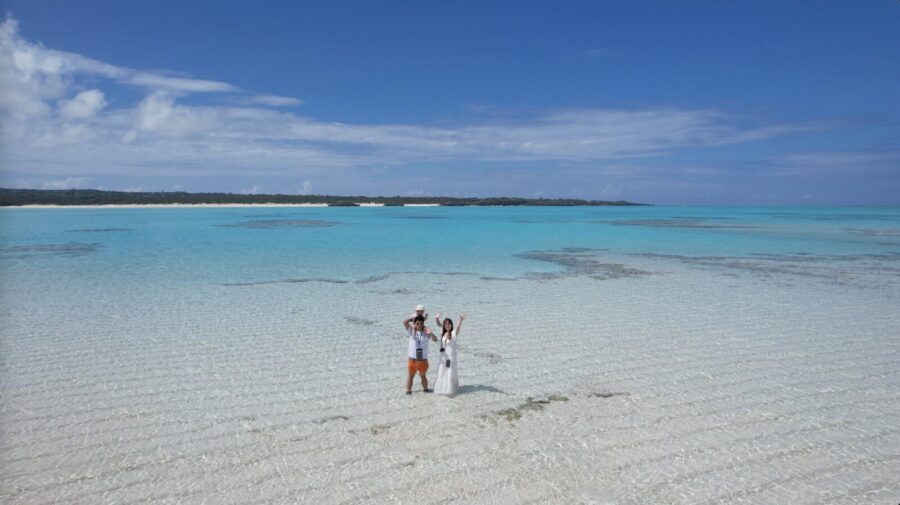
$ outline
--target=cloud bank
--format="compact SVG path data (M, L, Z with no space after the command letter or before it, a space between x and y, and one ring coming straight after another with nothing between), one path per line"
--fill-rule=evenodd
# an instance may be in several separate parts
M302 105L299 98L249 93L231 84L168 72L151 72L112 65L82 55L46 48L21 37L16 21L10 17L0 25L0 113L4 171L39 180L66 181L65 185L112 176L164 177L168 188L180 177L232 177L244 188L260 176L294 177L303 182L298 192L310 192L310 180L347 179L348 175L375 177L376 171L430 164L468 165L487 172L494 164L543 163L550 170L563 164L579 166L601 163L614 173L636 160L664 157L685 148L703 148L748 142L823 128L821 123L763 125L715 110L660 107L637 109L591 108L548 110L526 119L436 126L424 124L353 124L325 121L280 109ZM110 98L120 87L137 89L143 97L128 104ZM257 192L263 188L255 183L249 189Z

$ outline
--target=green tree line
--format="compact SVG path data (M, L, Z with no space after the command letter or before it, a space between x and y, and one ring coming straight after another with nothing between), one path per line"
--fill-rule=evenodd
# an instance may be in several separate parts
M78 189L62 190L14 189L0 188L0 206L45 205L77 206L81 205L166 204L295 204L303 203L326 204L333 206L355 206L359 202L382 203L387 206L400 206L406 204L437 204L448 206L596 206L614 205L623 206L640 204L623 201L607 201L572 199L540 199L509 197L468 198L438 197L386 197L307 195L206 193L170 192L124 192Z

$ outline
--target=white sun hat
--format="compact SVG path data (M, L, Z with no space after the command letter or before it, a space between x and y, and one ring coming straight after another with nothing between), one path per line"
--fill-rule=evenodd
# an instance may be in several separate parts
M418 311L424 311L425 309L424 305L420 304L416 306L415 310Z

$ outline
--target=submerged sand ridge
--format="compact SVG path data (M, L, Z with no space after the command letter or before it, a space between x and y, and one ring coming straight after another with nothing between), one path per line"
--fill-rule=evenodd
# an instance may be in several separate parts
M560 261L560 275L488 282L475 275L441 275L430 284L429 307L466 310L470 316L460 340L460 395L451 399L424 394L402 395L405 341L399 320L422 295L415 290L391 293L420 283L421 274L397 273L367 282L281 282L236 286L212 285L206 293L175 287L168 294L181 302L176 306L160 306L151 292L98 300L90 313L73 313L59 305L40 322L15 313L3 315L11 324L4 334L2 437L0 444L2 501L12 503L359 503L530 503L889 503L896 500L896 469L900 463L900 360L898 284L889 274L889 257L832 266L825 258L811 269L841 268L853 282L835 283L821 277L766 271L666 257L627 256L574 250L545 253L540 259ZM605 275L614 264L613 272L647 272L640 275Z

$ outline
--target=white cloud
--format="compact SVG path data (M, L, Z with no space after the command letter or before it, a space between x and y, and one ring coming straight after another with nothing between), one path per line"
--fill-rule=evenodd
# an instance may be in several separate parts
M810 129L817 125L755 125L718 111L664 107L633 110L588 108L550 111L525 119L442 126L407 124L355 124L328 122L269 107L300 105L300 99L271 95L244 96L238 87L225 83L115 66L72 53L52 50L22 39L14 20L8 19L0 25L0 118L4 126L0 133L6 163L22 171L57 177L74 174L133 176L296 175L312 176L323 187L321 176L340 177L343 172L362 167L386 170L400 165L452 161L475 162L556 162L581 163L667 155L677 149L747 142ZM123 84L149 89L148 93L134 106L108 107L103 87ZM192 105L185 93L232 93L223 105ZM83 75L89 75L91 90L84 91ZM59 106L60 115L49 114L52 103ZM305 182L300 191L311 191L312 182ZM258 185L247 190L260 191Z
M240 194L250 195L254 195L259 194L262 189L263 186L259 184L254 184L252 187L243 189L240 192Z
M87 177L68 177L61 180L51 180L43 181L40 186L41 189L51 190L74 189L83 188L91 178Z
M198 109L182 107L175 104L175 99L163 92L156 92L147 96L138 104L134 116L134 129L129 134L135 139L139 133L151 133L169 137L183 137L200 132L211 125L208 119L209 114L205 114L203 109Z
M64 117L77 119L82 118L87 118L93 116L101 110L107 105L104 94L100 90L92 89L93 90L83 91L70 100L66 100L60 101L59 106L60 112Z
M812 152L787 155L779 159L792 165L801 166L836 166L859 167L882 161L896 160L900 159L900 152L869 152L847 151L832 151L830 152Z
M177 92L204 92L208 93L221 92L236 92L241 91L237 87L223 82L179 77L174 77L145 72L134 72L125 79L127 83L138 86L158 90Z
M92 141L96 139L96 132L88 126L81 124L62 124L57 128L49 129L34 141L34 147L39 148L58 147L84 143Z
M247 98L246 103L251 104L255 104L274 107L285 107L302 105L303 101L297 98L272 95L258 95Z
M799 153L781 156L771 159L767 171L773 175L788 176L831 176L846 175L856 173L873 173L895 171L900 164L900 151L869 150L871 151L828 151Z
M303 182L301 187L298 191L299 194L306 195L311 193L312 189L312 182L309 180L307 180Z
M64 98L75 78L84 75L106 79L125 84L149 89L153 91L186 92L239 92L240 88L223 82L174 76L146 71L141 71L109 64L73 53L49 49L39 44L30 43L22 38L18 32L18 22L10 16L0 24L0 91L0 110L21 117L31 117L46 114L50 109L47 101Z

